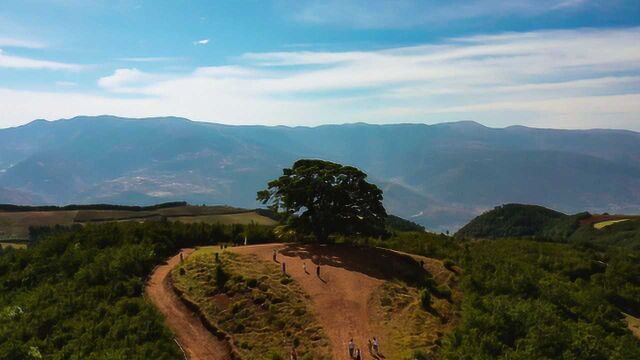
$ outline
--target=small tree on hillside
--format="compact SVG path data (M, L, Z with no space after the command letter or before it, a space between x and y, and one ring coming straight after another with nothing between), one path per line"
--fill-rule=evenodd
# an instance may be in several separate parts
M325 242L331 234L379 236L385 233L385 219L387 215L382 203L382 192L377 186L366 181L367 174L354 167L346 166L327 161L302 159L295 162L292 168L285 168L281 177L268 183L268 188L258 192L257 199L276 212L284 212L289 220L289 225L299 232L305 234L313 234L319 242Z

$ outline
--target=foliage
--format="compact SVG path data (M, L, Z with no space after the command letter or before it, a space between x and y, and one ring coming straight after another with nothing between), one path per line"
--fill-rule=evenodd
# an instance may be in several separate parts
M407 231L425 231L424 226L397 216L389 214L385 220L385 224L388 229L392 231L404 232Z
M419 293L420 303L423 309L428 310L430 310L431 306L431 295L427 289L421 289Z
M463 290L465 294L462 323L449 338L443 353L445 358L457 359L484 358L534 359L548 358L589 359L640 358L640 344L623 325L621 310L638 314L640 308L640 261L615 248L602 253L598 253L561 244L533 242L524 240L486 240L470 244L472 258L464 264Z
M461 274L463 298L462 321L456 330L446 338L440 357L448 359L625 359L640 358L640 341L634 338L624 325L622 311L636 316L640 315L640 251L609 245L619 243L605 237L602 245L595 246L586 238L588 246L582 244L541 242L520 239L488 240L468 242L428 233L403 233L382 241L368 239L367 243L442 259L454 259L463 269ZM625 222L610 226L631 226ZM621 231L613 229L610 236Z
M566 215L556 211L539 206L518 204L507 204L496 207L492 210L484 213L473 220L462 228L455 234L456 238L494 238L517 237L533 237L540 234L541 230L549 223Z
M270 204L270 208L277 212L283 210L288 217L290 225L302 234L313 234L318 241L325 242L331 234L354 234L378 236L385 233L384 229L386 212L382 204L382 192L377 186L366 181L366 174L354 167L341 165L327 161L302 159L295 162L292 168L285 168L281 177L268 183L268 188L258 192L257 199L265 204Z
M26 250L7 250L0 254L0 359L29 359L31 354L40 353L45 358L103 359L107 358L146 359L178 359L183 357L163 324L162 318L142 296L145 279L154 267L182 247L229 241L232 233L231 226L161 222L132 222L113 223L65 229L59 227L49 232L43 231L35 244Z

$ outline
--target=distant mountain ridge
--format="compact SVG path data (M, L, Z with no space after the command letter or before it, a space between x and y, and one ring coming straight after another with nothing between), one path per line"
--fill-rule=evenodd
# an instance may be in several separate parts
M466 121L433 125L415 124L380 125L354 124L299 127L235 126L197 122L173 117L136 119L100 116L51 121L38 120L23 126L0 130L0 202L47 204L89 203L152 204L168 201L187 201L191 203L226 204L251 208L256 207L255 193L297 159L307 157L325 159L353 165L363 169L385 192L385 206L393 213L436 230L457 229L482 212L502 203L533 203L572 213L585 210L593 212L640 213L640 133L623 130L561 130L528 128L519 126L497 129Z

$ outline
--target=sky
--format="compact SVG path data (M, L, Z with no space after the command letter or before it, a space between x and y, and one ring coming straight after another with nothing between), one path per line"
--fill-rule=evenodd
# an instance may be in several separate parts
M556 128L616 128L640 131L640 0L471 0L467 1L399 0L392 1L358 0L191 1L183 0L0 0L0 128L18 126L40 118L52 120L77 116L107 114L130 117L175 116L218 123L307 126L361 122L378 124L397 123L434 123L469 120L493 127L516 125Z

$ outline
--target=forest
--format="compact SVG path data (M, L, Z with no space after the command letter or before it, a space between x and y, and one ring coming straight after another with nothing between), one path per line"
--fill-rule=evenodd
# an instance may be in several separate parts
M253 242L273 241L271 228L256 225L234 226L161 222L125 222L52 229L48 234L40 228L36 244L25 250L10 249L0 253L0 359L37 359L42 358L71 359L179 359L182 355L155 309L142 297L145 280L154 267L182 247L211 244L221 241L229 242L246 235Z
M459 268L459 279L464 296L460 325L444 339L437 356L446 359L629 359L640 358L640 341L633 337L623 321L624 314L640 317L640 251L592 238L591 243L538 241L527 238L467 240L421 231L410 232L393 230L389 238L341 237L336 242L346 241L364 246L381 246L442 259L446 266ZM72 358L93 359L168 359L182 356L157 312L143 297L144 281L154 267L182 247L228 242L247 237L251 243L276 241L273 228L259 225L233 226L160 222L93 224L71 228L39 229L34 245L25 250L9 249L0 254L0 359Z

